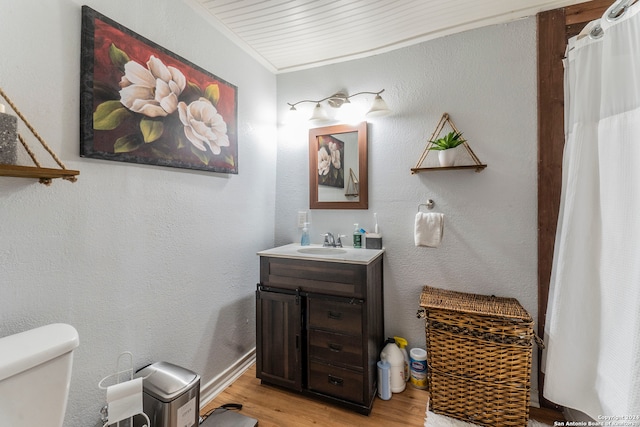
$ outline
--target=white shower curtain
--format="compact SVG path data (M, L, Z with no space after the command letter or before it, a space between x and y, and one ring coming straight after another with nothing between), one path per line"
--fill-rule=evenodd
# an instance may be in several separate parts
M612 420L604 417L628 417L633 426L640 426L640 0L612 23L604 17L587 27L595 29L588 35L570 40L565 63L565 120L566 140L563 164L563 185L545 329L546 350L543 359L545 373L544 396L551 401L583 412L598 421Z

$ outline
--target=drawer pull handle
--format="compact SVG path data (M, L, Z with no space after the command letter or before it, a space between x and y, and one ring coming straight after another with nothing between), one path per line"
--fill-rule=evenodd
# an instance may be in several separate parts
M331 311L328 311L328 317L331 319L340 320L342 317L342 313L333 311L329 310Z
M328 346L331 351L338 352L342 351L343 346L339 344L330 342L329 341Z
M337 377L330 375L328 375L328 380L330 384L338 386L342 386L344 381L342 378Z

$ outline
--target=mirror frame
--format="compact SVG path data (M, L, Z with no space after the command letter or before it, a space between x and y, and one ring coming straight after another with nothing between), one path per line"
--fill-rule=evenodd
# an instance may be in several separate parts
M348 125L344 124L315 128L309 130L309 191L310 209L368 209L368 187L367 122L364 121L356 125ZM325 135L332 135L357 131L358 135L357 141L358 145L358 159L359 201L318 201L318 137Z

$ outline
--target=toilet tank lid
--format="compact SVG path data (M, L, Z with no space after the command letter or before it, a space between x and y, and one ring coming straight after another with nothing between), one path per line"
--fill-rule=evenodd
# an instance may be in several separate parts
M67 324L58 323L44 326L0 338L0 381L64 354L74 350L79 344L79 337L75 328Z

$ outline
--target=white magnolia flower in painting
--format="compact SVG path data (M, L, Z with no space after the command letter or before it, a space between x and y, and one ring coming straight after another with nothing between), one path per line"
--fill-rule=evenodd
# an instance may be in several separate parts
M318 152L318 175L326 175L329 173L331 161L331 156L323 145Z
M340 152L339 148L337 144L333 142L331 142L330 144L329 142L329 147L331 154L331 160L333 165L335 169L340 169L341 165L341 159Z
M227 133L227 126L223 119L211 102L207 99L202 97L187 106L185 102L179 102L178 107L179 117L184 126L184 132L189 141L197 148L202 151L206 151L206 146L208 146L214 155L220 154L222 147L226 147L230 145Z
M178 103L178 98L186 86L186 79L183 73L175 67L167 66L159 59L152 55L147 63L147 68L134 61L129 61L124 65L125 73L120 82L121 103L133 112L140 113L148 117L164 117L176 111Z

